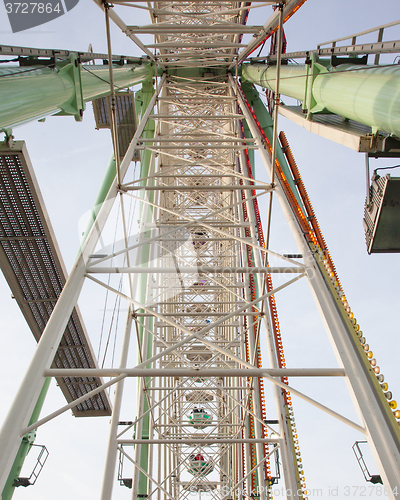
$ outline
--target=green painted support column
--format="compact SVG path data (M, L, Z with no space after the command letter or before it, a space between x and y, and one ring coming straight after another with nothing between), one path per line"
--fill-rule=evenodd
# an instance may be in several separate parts
M273 120L261 99L260 99L259 94L249 82L243 81L241 87L247 100L254 112L260 125L269 141L272 145L273 135ZM304 213L306 212L299 194L297 190L296 185L279 142L277 141L276 157L289 184L298 202Z
M15 490L14 481L20 477L20 473L26 457L31 448L36 436L36 431L33 431L23 437L16 457L8 478L2 491L1 500L11 500ZM38 419L50 384L51 378L46 378L28 425L34 424Z
M333 68L327 60L319 60L314 54L310 61L310 65L289 65L281 67L280 90L281 94L292 97L306 104L302 106L308 113L309 120L316 113L334 113L346 119L351 119L372 127L372 132L375 133L380 130L400 137L400 66L396 65L377 67L373 66L342 64ZM243 79L274 91L276 80L276 68L260 64L245 64L242 70Z
M249 149L248 152L251 168L253 176L254 176L255 156L255 150L253 149ZM245 138L252 138L252 136L246 120L244 118L242 122L243 124L244 134Z
M152 82L145 82L141 90L136 93L135 99L136 109L143 116L154 94L154 87ZM146 359L152 356L152 349L153 339L150 333L144 334L144 327L145 319L141 317L138 321L139 340L142 347L143 358ZM141 153L141 166L140 177L145 178L149 176L151 161L151 152L144 149ZM138 278L138 300L143 304L146 300L147 284L148 276L141 273ZM149 470L149 445L141 444L140 465L147 473ZM139 498L144 498L149 493L147 488L148 478L141 472L139 472L138 494ZM142 439L149 439L150 435L150 414L142 419L141 435L136 437ZM150 255L150 245L142 245L140 265L144 267L148 266ZM155 124L154 120L149 120L142 135L143 138L152 139L155 133ZM146 213L147 215L142 223L148 223L152 222L153 208L141 203L141 217ZM141 196L149 196L149 201L154 202L154 192L143 191ZM148 400L144 395L142 408L144 413L149 410ZM150 319L148 325L149 332L153 330L153 319ZM150 230L145 230L144 235L145 238L150 238ZM145 384L150 383L150 378L145 378ZM145 186L148 181L142 181L140 185ZM138 312L144 312L142 309ZM151 368L150 365L145 368Z
M112 155L94 204L87 226L82 236L80 248L82 247L93 225L99 211L107 195L116 175L116 163L113 155ZM143 114L146 110L153 94L154 90L152 83L148 81L148 84L143 86L143 88L148 88L152 90L144 94L143 94L143 90L137 92L135 96L135 106L138 117ZM154 121L149 119L149 122L146 126L143 133L143 137L154 137ZM144 157L149 164L150 156L149 154L146 155L142 155L142 169L143 167ZM143 99L143 95L145 95L146 99ZM147 151L143 153L148 153Z
M71 115L80 121L86 102L107 95L110 91L108 66L101 66L81 65L75 54L71 54L70 60L59 63L55 69L40 66L32 67L25 67L9 66L0 68L0 129L14 126L57 113ZM149 64L142 65L114 67L113 71L115 87L121 88L142 83L151 79L154 74L154 68Z
M115 178L116 174L116 164L113 153L111 158L98 193L93 206L88 223L84 232L82 235L79 251L81 250L90 232L103 203L106 198L112 184Z

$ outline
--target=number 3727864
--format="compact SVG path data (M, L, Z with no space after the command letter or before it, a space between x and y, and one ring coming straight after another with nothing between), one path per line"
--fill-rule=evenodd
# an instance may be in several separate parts
M35 13L42 14L50 14L54 12L61 13L61 8L59 3L54 5L51 3L20 3L17 2L13 3L6 3L6 12L9 14L31 14Z

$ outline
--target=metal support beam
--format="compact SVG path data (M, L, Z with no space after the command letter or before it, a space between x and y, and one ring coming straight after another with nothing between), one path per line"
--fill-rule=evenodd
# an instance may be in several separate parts
M396 101L400 91L400 70L399 65L392 65L386 66L384 72L380 67L361 65L344 65L328 68L318 62L318 58L314 57L310 68L306 65L288 65L281 68L280 93L305 102L308 113L333 113L338 115L372 127L373 134L380 130L400 137L400 122L393 106ZM276 87L276 81L275 68L259 64L243 65L242 78L275 91Z
M338 368L234 368L225 369L213 368L192 369L182 368L176 368L172 369L168 368L127 368L123 369L119 368L79 369L60 369L50 368L45 371L45 376L52 377L70 376L79 377L91 377L95 376L108 377L117 377L124 374L128 377L156 377L162 375L169 377L187 378L197 376L201 373L208 377L214 377L218 378L235 376L236 377L249 377L253 378L260 377L322 377L345 377L344 369Z
M318 254L310 248L298 223L297 218L285 195L281 186L278 184L275 191L298 247L299 251L304 257L304 261L310 265L308 280L312 291L333 346L338 362L345 368L348 379L350 392L361 419L365 421L367 432L367 438L378 464L384 482L392 492L400 483L400 431L368 361L347 317L340 310L332 291L322 277L318 261ZM271 168L270 159L265 147L264 141L257 124L240 93L239 102L253 135L259 145L259 150L267 171L271 176ZM389 497L394 500L395 496L389 492Z
M252 40L248 44L243 50L239 52L239 55L237 64L239 64L245 60L254 50L275 31L276 31L279 25L279 9L276 9L274 12L263 26L263 28L260 34ZM284 4L283 15L283 22L286 22L296 10L298 10L305 1L306 0L289 0L280 3ZM229 69L231 69L235 66L232 64Z
M106 221L118 192L116 178L99 212L95 223L73 268L38 344L35 353L12 406L0 432L0 447L3 451L0 457L0 490L2 491L18 449L20 432L27 424L34 405L44 381L43 371L50 367L57 347L64 332L73 308L77 301L83 283L86 270L86 263L88 256L93 254L99 235ZM123 178L130 164L133 153L141 134L153 108L158 94L165 80L165 75L161 81L156 93L155 93L121 164L121 178Z
M74 54L72 54L70 63L57 69L53 69L41 66L29 68L11 67L1 67L0 72L0 128L14 127L20 124L39 119L56 113L74 115L77 119L81 119L85 102L108 94L110 89L109 76L109 70L107 66L82 66ZM133 66L117 67L113 69L114 83L117 88L124 88L128 86L135 85L151 79L153 72L151 65L145 64L141 66Z

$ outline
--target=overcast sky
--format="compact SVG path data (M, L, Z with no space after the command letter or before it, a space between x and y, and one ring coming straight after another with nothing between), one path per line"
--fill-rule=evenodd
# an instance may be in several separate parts
M362 225L365 190L364 156L307 132L280 117L280 129L285 130L350 304L395 398L400 398L399 357L398 285L400 277L397 254L367 256ZM50 117L43 123L32 123L16 128L14 132L16 140L25 140L67 268L71 267L79 245L79 224L95 198L111 153L111 143L108 131L95 131L91 105L87 105L82 124L69 117ZM76 419L68 413L45 425L38 433L37 443L46 444L50 451L50 458L35 486L16 490L15 499L44 500L57 496L57 500L97 498L100 487L109 419ZM293 397L307 486L324 489L324 499L329 497L329 487L339 486L343 498L346 486L366 486L351 449L354 442L362 437L352 430ZM319 43L396 20L399 11L397 0L387 0L383 3L361 0L308 0L286 26L288 51L312 49ZM337 366L307 286L303 284L283 292L277 300L288 367L313 366ZM86 50L91 43L95 52L106 52L106 46L103 14L93 2L82 0L71 12L45 25L17 34L11 33L3 4L0 4L0 44L9 45ZM0 316L2 347L0 353L1 395L0 422L4 417L35 348L34 340L4 280L0 275ZM357 417L342 381L314 382L296 380L295 386L327 405L353 419ZM98 345L102 303L90 309L89 287L81 301L82 310L96 353ZM276 219L272 233L272 248L282 252L296 251L295 246L276 205ZM114 53L140 55L140 51L122 34L113 28L112 41ZM54 385L43 413L50 412L64 403L61 393ZM116 484L114 499L121 500L130 498L130 491ZM132 9L126 24L139 24L148 21ZM268 18L270 10L266 8L248 23L260 24ZM128 403L121 417L126 421L136 418ZM371 161L371 167L395 165L396 161ZM350 497L362 498L362 491L352 489ZM388 39L399 39L399 30L388 33ZM378 492L367 490L367 496L377 498ZM263 178L263 166L258 164L258 176ZM273 419L274 407L270 407Z

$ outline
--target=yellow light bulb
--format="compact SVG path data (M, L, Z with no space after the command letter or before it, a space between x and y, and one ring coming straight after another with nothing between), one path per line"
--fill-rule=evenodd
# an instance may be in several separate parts
M389 406L394 410L396 410L397 406L397 404L396 400L393 400L389 402ZM398 418L400 417L395 417Z
M367 353L367 357L370 359L372 359L373 355L373 353L374 352L370 351Z

